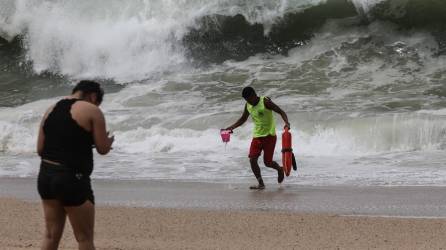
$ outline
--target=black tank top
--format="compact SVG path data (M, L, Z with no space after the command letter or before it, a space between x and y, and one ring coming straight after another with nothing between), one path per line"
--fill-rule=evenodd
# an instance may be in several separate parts
M57 103L52 111L48 116L43 126L43 129L45 137L42 158L52 161L60 163L71 168L77 172L88 176L92 173L93 167L93 156L92 147L94 142L92 134L80 126L71 116L71 107L78 99L63 99Z

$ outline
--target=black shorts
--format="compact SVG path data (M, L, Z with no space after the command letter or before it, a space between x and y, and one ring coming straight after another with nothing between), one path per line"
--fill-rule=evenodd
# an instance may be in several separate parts
M37 187L39 194L42 200L50 200L55 199L60 201L65 206L79 206L83 204L88 200L94 204L94 198L90 177L75 172L73 169L66 166L53 165L42 161L39 174L38 176Z

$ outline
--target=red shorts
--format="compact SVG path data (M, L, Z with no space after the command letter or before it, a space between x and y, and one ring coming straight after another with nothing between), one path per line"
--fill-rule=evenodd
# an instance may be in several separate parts
M254 138L253 138L251 143L249 155L249 158L256 158L260 156L262 151L263 149L264 163L267 164L271 163L273 160L274 151L277 138L276 136L270 136L272 135L264 137Z

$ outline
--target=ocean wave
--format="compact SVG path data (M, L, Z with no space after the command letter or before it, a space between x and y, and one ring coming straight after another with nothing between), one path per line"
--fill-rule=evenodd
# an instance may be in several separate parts
M382 20L387 20L398 24L407 28L419 27L431 29L435 29L439 28L444 29L446 26L446 17L444 14L446 10L446 1L430 0L387 0L377 3L367 14L371 20L377 19Z
M440 48L438 54L444 53L446 46L445 18L443 14L446 9L445 4L439 1L405 0L396 1L334 0L314 0L300 1L284 0L275 2L230 0L220 1L202 1L198 0L185 2L169 1L135 1L131 3L119 0L109 1L97 0L74 3L41 0L32 2L21 0L5 0L0 5L0 35L3 39L0 51L11 50L23 50L24 56L19 59L30 63L33 71L39 74L47 72L80 78L89 77L111 79L126 82L144 79L163 72L176 71L187 68L191 61L199 65L210 63L220 63L227 60L244 60L251 56L259 53L278 54L287 54L290 49L307 44L328 20L350 20L345 24L347 29L352 26L365 26L376 21L388 21L405 28L418 28L430 32L436 37ZM13 46L4 46L5 40L12 41Z
M346 22L347 28L351 26L366 26L376 21L386 21L396 24L405 29L417 28L430 32L435 36L440 47L439 54L443 54L446 47L446 18L444 14L446 10L446 4L435 0L429 1L414 0L410 1L374 1L373 3L362 1L333 0L295 12L289 12L280 17L276 17L273 24L266 26L262 23L250 23L243 15L229 16L216 15L202 17L199 27L194 27L188 32L183 39L189 54L201 61L210 62L222 62L230 59L237 60L244 60L257 53L286 54L290 49L307 44L325 23L329 20L351 18L351 22Z
M194 58L198 58L202 61L221 62L231 59L240 60L244 60L253 55L259 53L286 54L289 49L302 45L312 38L315 31L319 29L328 19L337 19L357 16L356 8L352 3L344 0L332 0L319 5L313 6L297 12L289 12L280 17L276 17L273 24L267 27L262 23L251 23L242 15L228 16L216 15L202 17L197 28L194 27L184 36L183 41L187 50Z

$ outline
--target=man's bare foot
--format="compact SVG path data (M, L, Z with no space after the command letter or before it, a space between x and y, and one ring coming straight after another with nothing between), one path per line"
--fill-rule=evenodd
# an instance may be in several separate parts
M265 185L259 185L261 184L258 185L250 186L250 189L253 190L261 190L265 189Z
M281 167L277 170L278 172L278 183L282 183L284 179L284 171L283 167Z

